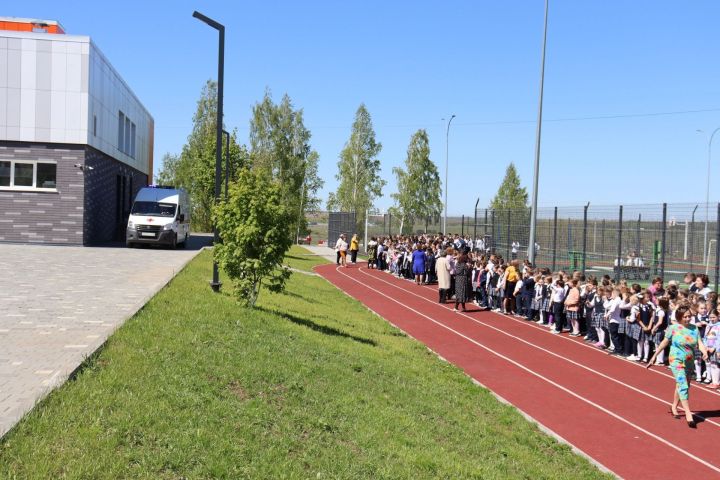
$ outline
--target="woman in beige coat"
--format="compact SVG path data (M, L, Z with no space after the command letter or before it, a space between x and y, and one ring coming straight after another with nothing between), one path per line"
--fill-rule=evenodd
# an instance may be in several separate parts
M450 265L447 259L445 250L440 252L440 256L435 263L435 271L438 279L439 297L439 303L446 303L447 295L451 285Z

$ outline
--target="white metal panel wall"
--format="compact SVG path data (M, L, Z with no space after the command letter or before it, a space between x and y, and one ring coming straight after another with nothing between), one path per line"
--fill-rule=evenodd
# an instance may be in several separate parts
M102 53L86 36L0 31L0 140L56 143L87 144L145 173L149 173L151 128L153 124L152 118ZM117 144L119 111L123 111L136 125L135 159L120 151ZM98 129L93 129L95 116Z
M152 124L152 118L134 94L98 48L91 41L90 46L89 68L88 123L88 144L129 165L144 173L149 173L149 146ZM118 148L118 127L120 111L136 125L136 142L134 159ZM93 125L94 117L97 117L97 131L94 135Z

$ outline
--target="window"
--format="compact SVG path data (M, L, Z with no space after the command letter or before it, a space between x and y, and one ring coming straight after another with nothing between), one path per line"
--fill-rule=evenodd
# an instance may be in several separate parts
M122 111L119 112L118 135L118 149L123 152L124 140L124 135L125 117Z
M33 182L34 164L30 163L14 162L14 186L31 187L33 186Z
M130 155L131 157L135 158L136 135L136 126L133 122L131 125L131 136Z
M48 188L52 189L56 188L56 164L50 163L37 163L36 178L36 188Z
M57 167L56 163L20 160L0 161L0 188L8 189L31 190L45 190L47 191L56 189L56 177Z
M121 111L119 111L118 134L118 150L135 159L136 133L136 125Z
M0 161L0 187L9 187L11 178L11 162L7 161Z
M131 127L131 123L129 118L125 116L125 133L124 152L129 155L130 153L130 147Z

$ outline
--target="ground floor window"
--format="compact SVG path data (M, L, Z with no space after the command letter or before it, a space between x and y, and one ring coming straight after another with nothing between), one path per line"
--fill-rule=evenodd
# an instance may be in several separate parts
M52 190L56 190L57 163L49 162L22 160L13 160L11 161L0 161L0 189L15 189Z

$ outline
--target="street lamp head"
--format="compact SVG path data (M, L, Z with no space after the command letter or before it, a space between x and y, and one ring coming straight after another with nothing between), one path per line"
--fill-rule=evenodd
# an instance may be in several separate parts
M204 15L197 11L194 11L192 15L193 17L198 19L215 29L224 31L224 26L218 22Z

